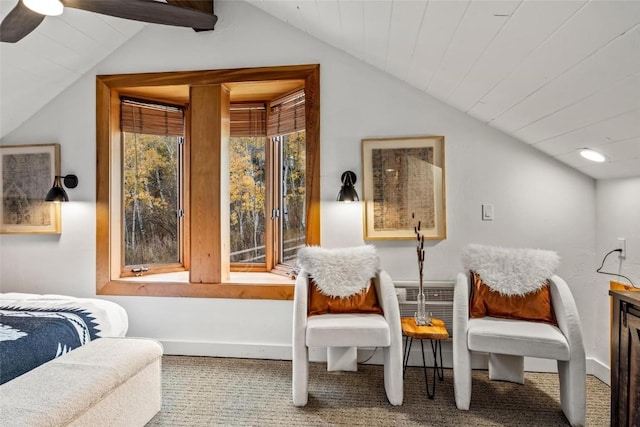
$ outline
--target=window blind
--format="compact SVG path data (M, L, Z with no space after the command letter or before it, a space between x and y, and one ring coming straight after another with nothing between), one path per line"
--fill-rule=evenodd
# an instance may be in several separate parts
M125 132L159 135L184 136L184 108L180 106L175 106L127 98L121 98L121 130Z
M267 132L269 136L281 135L290 133L300 131L305 129L305 99L304 90L301 89L283 96L272 101L270 105L270 111Z
M268 124L266 118L266 106L262 103L246 103L230 104L230 135L236 137L251 136L279 135L304 130L305 122L304 91L300 90L274 100L270 105L270 118ZM184 108L180 106L175 106L130 98L121 98L121 131L147 134L179 136L184 136Z
M241 137L266 136L266 107L264 103L244 103L240 104L230 104L230 135L233 137Z

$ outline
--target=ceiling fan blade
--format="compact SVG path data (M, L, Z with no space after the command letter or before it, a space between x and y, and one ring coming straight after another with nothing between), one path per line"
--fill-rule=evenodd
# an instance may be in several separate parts
M175 6L170 4L152 0L61 0L64 6L121 18L143 22L185 27L189 27L196 28L200 30L213 30L217 20L217 16L199 10Z
M25 6L21 0L20 0L4 19L0 25L0 42L14 43L22 39L36 28L43 20L45 16L34 12Z
M194 9L209 13L210 14L214 14L214 0L166 0L167 3L172 5L181 7ZM195 31L203 31L202 29L194 28Z
M212 14L214 13L213 6L214 0L166 0L167 3L177 6L190 8L198 10Z

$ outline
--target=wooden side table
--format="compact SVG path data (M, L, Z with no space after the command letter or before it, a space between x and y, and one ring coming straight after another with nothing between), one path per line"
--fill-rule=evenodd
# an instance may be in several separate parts
M436 374L441 382L444 378L443 374L442 357L441 341L449 338L448 330L447 332L444 321L432 317L432 326L417 326L413 317L401 318L402 331L405 336L405 351L403 363L403 378L407 366L411 347L414 339L420 340L427 395L429 399L434 399L435 391ZM429 339L431 344L434 359L433 372L433 384L430 392L429 387L426 362L424 353L423 340Z

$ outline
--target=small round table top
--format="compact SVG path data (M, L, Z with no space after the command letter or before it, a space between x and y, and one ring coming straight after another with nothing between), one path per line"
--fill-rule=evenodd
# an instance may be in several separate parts
M404 335L417 339L447 340L449 337L444 321L436 318L431 318L432 324L431 326L417 326L413 317L405 317L401 319L402 331Z

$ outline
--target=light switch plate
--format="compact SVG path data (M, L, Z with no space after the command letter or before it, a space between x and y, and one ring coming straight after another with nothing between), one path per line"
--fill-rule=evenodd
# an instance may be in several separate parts
M494 208L493 204L482 204L482 220L485 221L492 221L494 217Z

